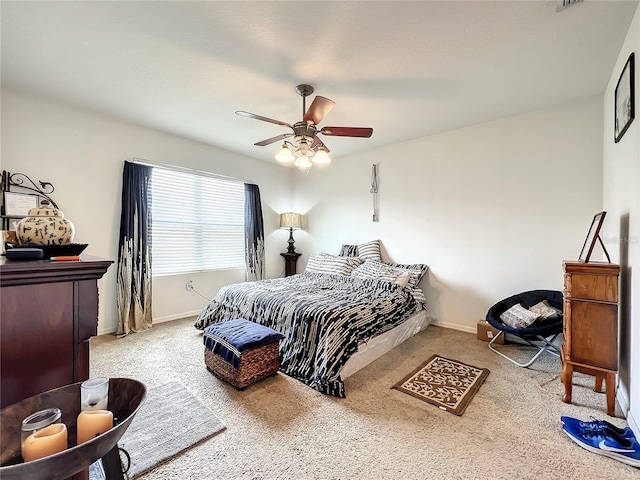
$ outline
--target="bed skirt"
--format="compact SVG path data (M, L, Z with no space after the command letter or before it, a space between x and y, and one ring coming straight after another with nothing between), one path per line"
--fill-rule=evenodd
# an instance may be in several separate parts
M424 309L415 313L404 322L396 327L373 338L368 341L360 344L357 351L347 362L342 369L340 375L343 380L352 375L416 334L427 328L433 320L427 314Z

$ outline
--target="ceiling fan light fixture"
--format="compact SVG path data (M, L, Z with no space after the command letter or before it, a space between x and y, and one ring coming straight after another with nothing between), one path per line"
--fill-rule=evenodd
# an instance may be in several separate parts
M313 163L318 164L327 164L331 163L331 159L328 154L324 148L320 147L316 152L313 158L311 159Z
M303 115L302 120L292 124L241 110L235 111L236 114L246 117L288 128L290 132L279 135L254 143L255 146L263 147L285 139L293 137L293 141L285 141L275 157L278 162L285 163L292 163L301 170L309 171L313 164L327 164L331 163L330 151L316 135L320 134L329 136L370 138L373 132L373 128L357 127L343 127L339 126L318 128L319 124L331 110L334 106L335 102L325 97L317 95L307 110L306 105L306 98L315 91L311 85L301 84L296 87L296 91L302 98ZM583 0L555 0L567 2L579 2Z
M314 152L310 147L306 139L302 138L299 142L298 146L294 153L295 156L299 158L301 157L305 157L309 158L313 156Z
M294 162L295 158L294 154L291 151L289 147L286 143L284 143L281 149L276 156L276 160L282 163L289 163Z
M294 162L294 166L296 166L299 170L303 171L307 171L311 168L312 164L308 156L299 156Z

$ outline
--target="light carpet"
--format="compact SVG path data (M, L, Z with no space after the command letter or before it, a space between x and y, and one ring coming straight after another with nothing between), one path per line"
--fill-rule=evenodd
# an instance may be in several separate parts
M148 390L146 399L118 444L122 448L128 452L131 458L131 464L128 474L130 478L134 478L170 459L187 449L225 429L224 425L209 408L204 405L196 398L179 381L172 381Z
M205 367L202 334L193 327L193 318L154 325L153 329L118 339L110 335L91 340L91 376L133 377L152 387L177 379L227 425L227 432L201 442L135 480L195 479L256 480L428 480L490 480L638 480L638 469L590 452L573 443L562 430L561 414L588 420L591 415L623 427L627 424L618 405L615 418L606 416L606 395L593 392L593 377L575 373L572 405L560 401L563 388L558 377L541 388L540 384L561 373L560 360L546 353L530 368L519 368L493 352L475 334L431 326L345 380L346 395L344 399L328 397L283 374L277 374L240 391L213 376ZM462 362L487 368L492 372L462 416L453 415L391 388L398 380L436 353ZM528 346L504 345L512 357L523 360L533 351Z
M416 369L392 387L418 399L434 405L441 409L457 415L462 415L482 384L490 373L488 369L475 367L461 362L436 355L432 355L425 363Z

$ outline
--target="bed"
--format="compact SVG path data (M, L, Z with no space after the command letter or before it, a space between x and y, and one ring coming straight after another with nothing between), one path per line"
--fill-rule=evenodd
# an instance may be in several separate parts
M237 318L243 318L272 328L286 336L280 343L280 371L323 393L339 397L346 397L343 379L402 341L426 327L428 322L425 310L427 301L417 285L426 271L426 266L389 264L357 257L344 257L319 254L310 258L304 273L287 277L234 284L223 287L197 317L195 327L201 330L211 324Z

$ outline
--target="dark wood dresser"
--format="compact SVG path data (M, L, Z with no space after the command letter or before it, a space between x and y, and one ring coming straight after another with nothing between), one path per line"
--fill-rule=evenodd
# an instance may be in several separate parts
M562 348L562 381L564 385L563 403L571 403L572 393L572 376L574 371L595 376L595 392L601 392L603 380L606 384L607 415L613 416L615 411L616 376L618 368L618 285L620 266L615 264L596 262L581 262L563 261L564 279L564 344Z
M12 261L2 257L0 263L0 383L1 408L48 390L87 379L89 375L89 339L97 334L98 306L98 289L97 282L106 272L112 261L84 255L80 261L53 262L46 260Z

